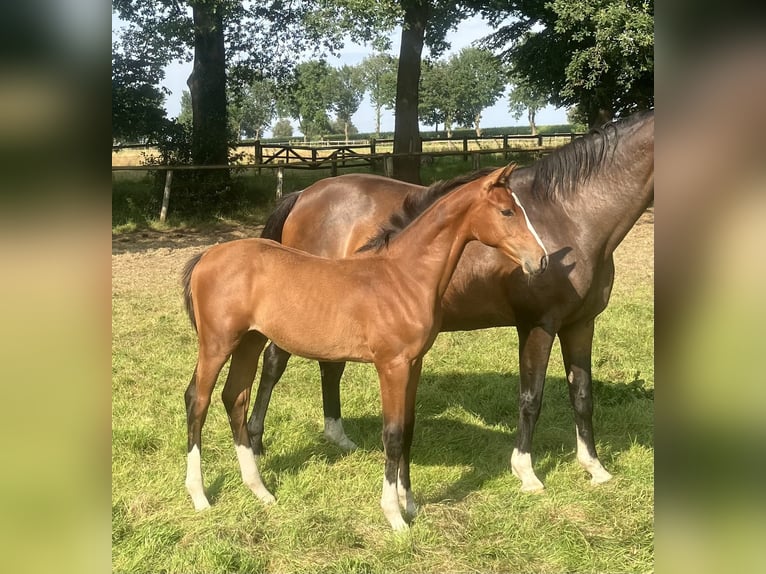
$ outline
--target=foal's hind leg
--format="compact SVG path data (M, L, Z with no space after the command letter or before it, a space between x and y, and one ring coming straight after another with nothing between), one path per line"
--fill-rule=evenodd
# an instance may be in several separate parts
M291 354L271 342L265 349L261 377L257 390L255 402L252 413L247 424L251 445L256 456L264 455L264 449L262 439L264 431L264 423L273 390L283 374ZM257 367L257 357L253 367Z
M204 492L201 465L201 431L206 418L214 385L222 367L230 355L228 349L209 349L200 345L198 361L190 383L185 393L185 399L187 415L187 430L188 434L187 445L187 469L185 485L191 497L196 511L203 510L211 506Z
M266 342L266 337L257 332L250 332L245 335L233 353L229 373L222 394L222 399L226 408L232 432L243 481L260 500L267 504L274 502L275 498L264 486L250 442L246 421L251 389L256 372L258 359L261 352Z
M320 362L324 419L324 435L327 440L337 445L345 451L354 451L359 447L347 437L343 428L341 417L340 386L340 382L345 366L345 362Z
M598 458L596 451L592 420L593 407L591 367L591 356L594 327L594 322L591 320L570 326L561 330L559 334L564 364L566 370L570 399L574 412L576 428L577 460L592 475L591 484L600 484L611 480L612 476L602 465Z

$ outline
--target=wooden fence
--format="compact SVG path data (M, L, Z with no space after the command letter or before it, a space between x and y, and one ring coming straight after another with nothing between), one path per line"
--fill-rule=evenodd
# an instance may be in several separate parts
M166 181L160 220L165 221L174 171L237 169L252 169L259 173L263 169L276 169L277 181L276 197L281 198L285 169L329 169L332 176L337 175L339 168L368 167L376 171L382 167L385 176L392 177L394 157L419 157L423 163L438 157L462 156L464 161L471 159L473 169L479 169L481 154L502 154L507 158L514 153L545 153L573 140L581 134L568 133L563 134L507 135L451 139L423 138L422 152L392 153L393 141L389 139L347 144L336 142L331 145L295 145L288 143L264 143L259 140L240 142L236 153L242 158L233 164L200 166L184 165L160 165L136 164L130 165L114 161L126 158L125 150L139 150L145 155L157 150L151 146L137 145L113 146L112 171L135 171L166 170Z

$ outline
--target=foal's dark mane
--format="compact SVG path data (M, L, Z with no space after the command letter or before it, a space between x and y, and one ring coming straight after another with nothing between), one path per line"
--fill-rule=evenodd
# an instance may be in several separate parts
M653 110L634 113L627 117L606 124L602 127L592 129L585 135L557 149L541 159L528 169L534 170L534 180L531 190L533 196L551 201L559 200L575 193L579 186L601 170L613 157L620 134L654 114Z
M357 252L376 250L376 251L388 246L389 241L411 223L431 205L440 198L459 187L487 175L498 168L495 167L481 169L471 173L458 176L446 181L441 180L434 183L425 190L408 193L404 200L401 208L391 216L387 224L380 227L379 231L368 240Z

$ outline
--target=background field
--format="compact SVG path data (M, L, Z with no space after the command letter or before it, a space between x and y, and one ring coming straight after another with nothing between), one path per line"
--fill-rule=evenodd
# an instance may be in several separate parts
M242 485L225 412L216 392L203 433L203 471L212 509L196 514L183 485L185 469L185 419L183 395L194 365L196 340L182 307L178 278L183 262L208 244L258 233L257 224L230 221L208 226L147 228L113 234L113 374L112 553L115 572L607 572L644 572L653 569L653 210L647 211L616 252L617 276L611 304L597 321L594 357L596 438L603 463L616 477L607 485L592 487L574 458L574 427L558 346L553 349L542 413L534 441L535 469L548 489L541 495L521 494L508 466L516 431L518 381L517 338L512 328L440 335L424 362L412 456L413 486L420 513L409 535L393 535L379 508L383 461L378 383L372 365L349 364L342 384L345 428L360 450L347 455L323 440L318 366L294 357L276 391L267 422L262 474L279 502L266 509Z

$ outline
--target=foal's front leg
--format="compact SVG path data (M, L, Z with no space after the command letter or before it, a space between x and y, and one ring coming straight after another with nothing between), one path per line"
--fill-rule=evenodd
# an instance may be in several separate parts
M383 411L383 440L386 460L384 474L381 501L381 508L394 531L407 530L408 526L401 514L398 491L398 484L401 480L402 487L411 499L409 472L409 444L405 449L408 383L413 365L410 361L398 359L384 364L375 363L380 381L381 400ZM411 427L409 433L409 442L411 442Z

